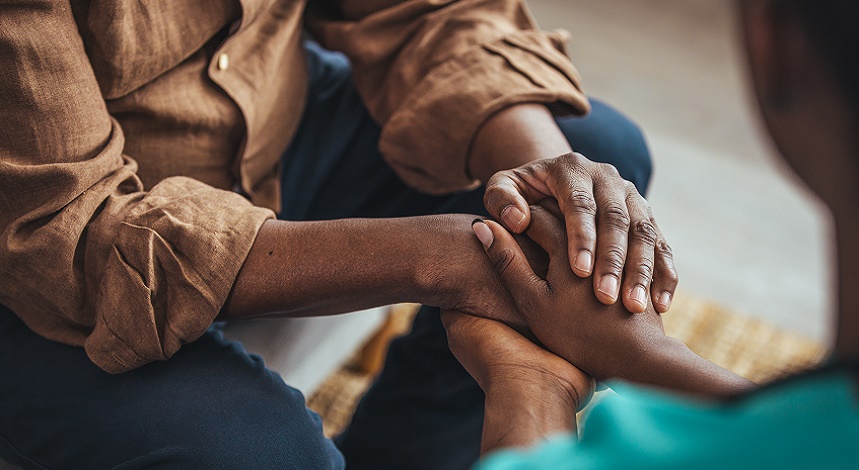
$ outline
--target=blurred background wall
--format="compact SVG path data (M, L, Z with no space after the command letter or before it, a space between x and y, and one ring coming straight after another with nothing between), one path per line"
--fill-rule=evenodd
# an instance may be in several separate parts
M762 132L756 111L749 97L740 36L731 1L695 0L528 0L534 14L543 29L565 28L573 35L570 46L573 59L583 76L586 92L611 103L632 117L645 130L656 166L649 197L654 213L673 250L681 278L680 291L714 300L724 306L828 343L832 304L828 214L778 160Z

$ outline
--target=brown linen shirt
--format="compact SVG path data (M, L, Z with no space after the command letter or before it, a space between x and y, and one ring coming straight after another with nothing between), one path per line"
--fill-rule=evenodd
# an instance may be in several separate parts
M293 136L302 112L308 82L300 37L305 26L328 48L344 51L353 63L355 84L374 118L383 126L379 149L405 182L428 193L444 193L475 186L466 169L470 143L480 125L500 109L521 102L543 102L559 113L584 113L589 108L576 71L566 55L564 34L538 31L522 0L350 0L306 5L304 0L155 0L131 2L111 0L0 0L0 303L9 307L36 333L53 340L84 347L92 362L112 374L171 357L183 344L199 337L219 312L262 223L279 209L279 158Z

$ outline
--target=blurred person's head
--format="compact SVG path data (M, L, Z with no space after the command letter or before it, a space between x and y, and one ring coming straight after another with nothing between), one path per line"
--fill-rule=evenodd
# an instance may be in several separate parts
M834 357L845 359L859 357L859 218L859 84L859 0L740 0L748 57L754 90L765 122L780 153L792 168L829 207L834 216L836 244L838 251L837 327L835 333ZM803 256L802 248L798 247L796 256Z
M753 84L765 122L779 151L794 170L823 200L832 210L838 224L859 218L859 105L859 2L851 0L740 0L746 43Z

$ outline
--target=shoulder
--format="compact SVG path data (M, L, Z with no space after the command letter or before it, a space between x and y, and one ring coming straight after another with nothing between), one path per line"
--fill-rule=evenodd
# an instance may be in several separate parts
M859 439L859 419L852 380L843 374L828 375L794 381L727 403L704 402L624 384L615 384L616 395L606 398L595 406L585 421L579 442L571 436L558 437L528 452L503 452L488 459L481 470L530 469L701 468L723 468L741 463L745 466L812 468L826 461L828 466L859 460L859 452L852 443Z

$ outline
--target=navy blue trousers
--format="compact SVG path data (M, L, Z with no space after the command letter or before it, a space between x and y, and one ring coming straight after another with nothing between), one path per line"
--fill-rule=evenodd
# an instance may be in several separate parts
M305 398L236 342L226 341L218 329L212 328L198 340L183 347L173 358L118 375L106 374L90 362L82 349L51 342L34 334L7 309L0 307L0 458L25 468L235 468L239 469L286 468L315 469L342 468L347 462L350 469L460 469L469 467L478 457L484 400L482 392L449 352L437 309L423 307L410 334L393 341L383 371L359 405L349 429L334 442L323 438L319 417L305 408ZM395 217L449 212L484 213L481 190L440 197L423 195L404 185L384 162L377 149L379 126L372 121L352 86L347 59L307 43L311 82L307 107L296 137L284 157L282 219L313 220L353 217ZM593 111L587 118L562 118L557 121L574 148L592 159L612 163L644 193L652 165L640 130L625 117L599 101L592 101Z

